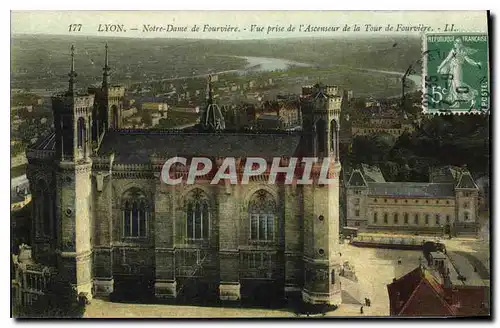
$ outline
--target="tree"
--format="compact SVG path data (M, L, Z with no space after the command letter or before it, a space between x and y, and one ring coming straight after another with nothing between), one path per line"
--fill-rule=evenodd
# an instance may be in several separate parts
M142 122L147 126L151 126L152 124L152 115L150 111L145 109L142 109L142 116L141 114Z
M387 161L381 164L381 172L382 170L384 176L387 181L397 181L397 179L399 172L399 167L397 163L392 161Z

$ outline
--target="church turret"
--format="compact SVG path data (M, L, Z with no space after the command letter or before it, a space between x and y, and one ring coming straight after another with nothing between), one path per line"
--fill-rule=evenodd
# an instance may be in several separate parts
M71 47L71 64L69 89L65 93L52 97L54 117L56 148L56 161L57 167L55 175L56 179L54 227L58 270L63 279L73 284L79 293L85 293L91 298L92 280L91 255L92 251L91 240L92 224L90 175L92 166L90 129L94 104L94 95L77 92L76 87L76 75L74 61L74 47Z
M92 138L94 142L99 142L105 132L110 129L119 129L122 125L122 115L123 103L125 92L125 88L120 85L110 85L111 68L109 65L109 48L107 43L105 46L105 54L103 70L103 77L101 87L93 87L89 88L89 92L95 94L95 101L93 115L93 125Z
M305 302L317 304L341 305L341 298L339 245L339 223L340 219L339 194L339 186L340 162L338 149L339 121L341 97L336 86L325 86L318 84L311 87L303 87L303 94L301 100L301 105L303 121L304 144L307 156L316 158L317 162L313 166L312 171L315 178L312 184L303 186L304 198L310 200L304 210L304 287L302 291L302 297ZM325 184L319 177L324 160L329 162L328 170L326 175L330 182Z
M303 87L302 99L301 104L303 120L303 130L310 133L310 138L309 143L312 154L316 157L330 157L339 162L339 144L340 116L342 101L342 97L337 86L326 86L319 83L313 86L307 86Z
M56 136L56 154L58 159L62 161L77 161L88 160L91 153L91 140L90 136L92 112L94 100L94 95L82 93L78 93L76 89L76 80L77 74L75 70L74 57L74 48L72 45L71 50L71 67L68 76L70 77L68 91L64 93L56 95L52 97L52 103Z
M221 110L219 106L215 102L213 98L213 91L212 87L213 77L209 74L207 85L207 104L201 118L201 125L204 130L212 131L225 130L225 121Z

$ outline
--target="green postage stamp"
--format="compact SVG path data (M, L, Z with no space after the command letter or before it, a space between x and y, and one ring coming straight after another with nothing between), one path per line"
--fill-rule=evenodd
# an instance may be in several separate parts
M490 92L488 38L486 33L430 33L423 36L423 50L424 57L422 75L423 108L424 113L435 114L467 114L490 113Z

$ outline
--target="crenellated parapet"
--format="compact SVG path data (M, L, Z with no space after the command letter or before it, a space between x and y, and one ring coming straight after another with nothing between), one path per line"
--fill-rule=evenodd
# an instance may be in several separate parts
M120 98L124 97L125 93L125 87L120 85L113 85L109 87L108 88L108 97L113 98Z
M90 93L76 94L63 93L55 95L51 98L52 100L53 108L61 112L72 112L74 108L77 110L85 110L93 107L95 95Z

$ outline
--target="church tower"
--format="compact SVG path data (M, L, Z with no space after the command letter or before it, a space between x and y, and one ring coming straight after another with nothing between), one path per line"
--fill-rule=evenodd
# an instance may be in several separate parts
M101 87L97 87L89 88L89 93L95 94L95 103L93 113L93 123L92 140L98 143L106 131L110 129L118 129L122 127L122 114L125 91L124 87L120 85L110 85L110 74L111 68L109 65L108 46L106 43L105 48L105 54L103 70L103 77Z
M313 166L312 171L313 183L303 185L304 209L304 285L302 292L302 297L305 302L316 304L341 305L341 292L339 275L340 271L339 240L339 178L341 167L339 157L339 120L341 108L342 98L336 86L324 86L318 84L312 87L304 87L301 104L303 115L306 151L304 155L308 157L313 157L318 160ZM322 167L324 160L329 163L327 171L322 172ZM330 183L325 183L321 178L328 178Z
M56 153L56 188L55 207L57 268L63 279L72 283L79 293L87 293L90 298L92 282L91 257L92 252L91 241L92 222L91 213L91 190L90 177L92 165L91 154L91 133L92 111L94 103L94 95L78 93L76 89L76 76L74 61L74 47L71 46L71 66L69 74L69 86L66 92L52 97L52 102L54 117Z

